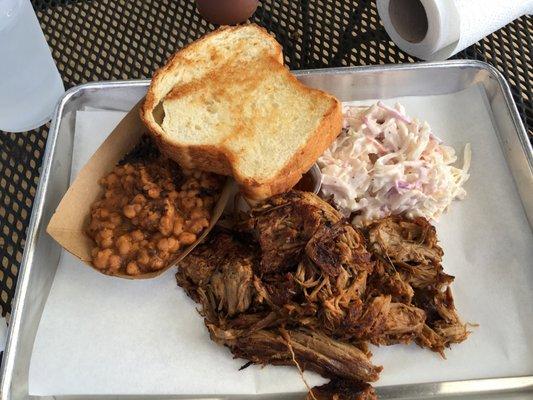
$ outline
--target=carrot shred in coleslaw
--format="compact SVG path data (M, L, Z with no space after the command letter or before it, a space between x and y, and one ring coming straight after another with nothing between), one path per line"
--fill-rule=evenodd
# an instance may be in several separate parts
M344 119L343 132L326 152L317 160L323 174L321 193L324 198L331 198L345 216L355 215L352 222L356 225L363 225L373 220L385 217L392 214L405 214L409 217L421 216L436 222L454 199L462 199L467 195L463 185L468 180L471 157L470 144L465 144L462 168L451 165L458 160L453 148L444 144L432 131L428 123L407 117L404 107L397 103L393 109L380 102L369 107L344 106Z

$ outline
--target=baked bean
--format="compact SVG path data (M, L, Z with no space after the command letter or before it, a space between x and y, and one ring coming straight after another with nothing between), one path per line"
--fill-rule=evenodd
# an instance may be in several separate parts
M135 217L137 213L133 205L127 205L123 208L123 212L126 217L131 219Z
M131 232L131 236L134 241L140 241L144 239L144 234L139 230L133 230L135 231Z
M113 271L117 271L120 268L122 259L121 258L120 256L116 255L111 255L108 260L108 265L109 269Z
M173 190L169 192L168 195L167 194L169 200L172 201L176 200L178 197L178 192L174 190Z
M131 253L135 255L138 251L140 247L138 242L131 242L130 252L127 254ZM130 257L127 258L131 258L131 255Z
M172 232L173 228L173 221L170 216L165 216L160 219L160 225L159 230L163 235L168 236Z
M120 236L119 236L116 241L116 244L119 246L127 242L130 242L131 240L131 236L128 234L124 234Z
M174 163L161 156L118 166L109 174L98 182L104 187L104 195L93 204L88 225L88 234L97 244L91 251L93 265L104 273L138 275L160 270L170 263L181 249L195 242L200 234L208 225L214 202L213 194L222 188L222 178L204 172L180 169ZM204 189L209 189L210 194L206 194Z
M185 245L189 245L195 242L197 237L196 238L196 234L188 232L184 232L179 235L178 239L180 243L181 244Z
M152 260L152 266L154 270L158 270L162 269L165 265L165 263L162 259L157 257Z
M191 220L188 225L188 231L197 235L205 228L209 225L209 223L207 219L203 218L201 219Z
M146 199L142 194L137 194L133 199L133 203L142 205L142 204L146 203L147 200Z
M167 239L165 238L159 240L157 246L159 250L167 252L169 251L169 244Z
M143 250L140 251L138 259L138 263L146 266L150 262L150 258L147 251L143 249Z
M172 237L171 237L167 239L168 249L169 252L174 253L178 251L180 247L180 245L179 241Z
M109 248L113 246L113 242L112 238L105 238L107 239L102 239L100 242L100 246L103 248Z
M108 239L112 237L113 235L113 230L109 229L103 229L100 233L100 237L103 239Z
M129 236L128 235L124 235L120 237L119 237L116 243L118 250L119 254L123 256L128 254L131 251L132 247L131 240Z
M99 250L96 256L93 260L93 263L95 267L99 269L103 269L106 268L108 261L109 258L112 254L113 253L111 249L109 249Z
M149 197L154 199L159 197L160 195L160 189L155 187L153 187L149 189L147 193Z
M196 198L195 200L195 204L196 208L199 208L203 206L203 202L201 198Z
M127 264L126 271L128 275L137 275L141 272L140 271L136 263L134 262L130 262Z

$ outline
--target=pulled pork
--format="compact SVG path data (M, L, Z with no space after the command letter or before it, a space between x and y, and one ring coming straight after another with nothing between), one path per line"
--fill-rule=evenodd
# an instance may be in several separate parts
M466 324L461 322L456 312L450 287L454 277L444 273L441 263L443 252L437 243L436 229L423 218L417 218L411 221L398 216L392 216L373 223L368 230L368 235L371 249L383 268L377 268L376 279L372 281L376 291L381 291L383 286L387 288L392 285L379 285L383 281L396 280L398 289L395 295L406 297L405 305L412 303L412 308L417 307L418 311L423 311L423 319L418 319L416 336L412 337L418 345L428 348L439 353L444 357L444 351L450 344L464 341L468 335ZM408 325L414 326L413 322Z
M443 355L446 346L466 340L468 332L456 313L450 288L453 277L445 274L441 266L442 250L438 245L435 229L424 219L409 220L399 216L386 218L375 222L361 231L340 218L340 214L327 203L311 193L293 191L271 198L251 211L250 215L238 223L234 231L214 230L209 237L209 241L197 247L178 267L177 282L199 304L212 340L228 347L234 355L256 364L297 365L304 370L310 370L332 379L331 383L313 389L308 398L376 399L375 391L366 382L376 382L383 367L372 365L368 344L383 345L414 342Z
M330 205L312 193L306 192L291 191L282 195L272 197L254 209L250 218L246 219L239 227L240 231L251 234L261 248L261 259L257 269L259 275L278 272L289 269L298 263L308 241L320 227L340 221L341 215Z
M313 388L305 399L308 400L377 400L377 396L373 388L369 384L357 381L352 381L336 379L332 379L329 383Z

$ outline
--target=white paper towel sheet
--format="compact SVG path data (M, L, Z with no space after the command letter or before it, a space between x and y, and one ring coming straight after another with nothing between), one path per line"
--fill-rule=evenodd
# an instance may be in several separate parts
M232 359L229 351L211 341L193 302L176 286L172 269L157 279L146 281L132 281L107 277L85 266L64 252L41 320L31 361L29 390L32 395L89 394L239 394L296 392L306 390L294 367L252 367L238 371L245 361ZM471 177L466 186L468 193L466 200L454 203L436 227L444 252L444 270L457 277L452 286L459 313L465 320L479 324L467 341L447 351L447 360L443 360L436 354L413 345L373 348L373 361L385 367L377 386L386 385L533 374L533 237L493 128L482 88L475 87L452 95L400 98L409 114L429 121L434 131L460 152L466 142L471 142L473 152ZM84 146L76 146L75 158L86 159L114 126L100 118L87 117L79 112L75 141L83 141ZM312 384L323 381L314 374L307 374ZM393 105L396 100L386 100L387 104Z
M533 13L533 0L385 0L377 0L378 12L388 34L400 49L414 56L427 60L443 60L448 58L523 15Z

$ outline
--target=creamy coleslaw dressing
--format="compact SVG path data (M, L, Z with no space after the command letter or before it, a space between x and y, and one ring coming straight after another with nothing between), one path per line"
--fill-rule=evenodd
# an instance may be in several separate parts
M322 185L321 194L326 198L331 198L345 216L355 215L352 222L357 225L363 225L373 220L393 214L405 213L409 217L421 216L436 222L454 199L462 199L467 195L463 185L468 179L471 155L470 144L465 145L462 169L452 165L458 160L453 148L445 145L432 131L428 123L407 117L404 107L397 103L394 108L379 102L369 107L344 106L344 121L343 132L326 152L317 160L322 172Z

